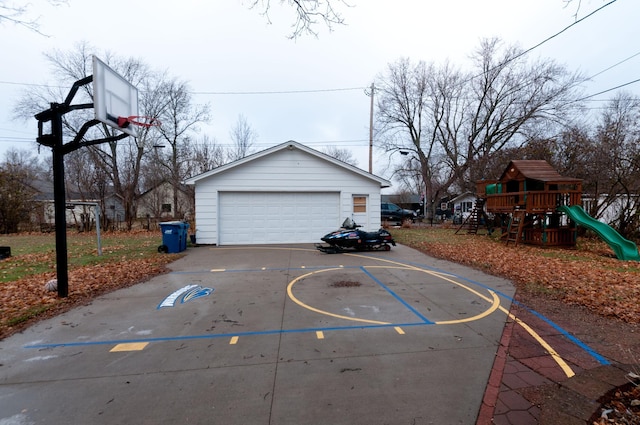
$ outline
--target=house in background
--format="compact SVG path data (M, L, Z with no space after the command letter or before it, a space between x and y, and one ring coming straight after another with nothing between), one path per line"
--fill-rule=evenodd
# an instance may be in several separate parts
M473 210L476 199L476 194L471 192L465 192L451 199L449 203L453 211L453 217L454 223L462 223L470 215Z
M163 180L142 194L138 198L137 213L137 217L143 219L156 219L160 220L175 219L188 219L193 216L194 208L193 189L181 184L177 189L177 199L178 205L174 205L174 191L173 186L168 180Z
M119 195L112 192L106 195L102 199L94 194L85 194L73 191L68 191L65 219L68 226L74 226L82 230L95 226L96 206L100 207L101 226L105 229L118 228L124 219L124 209L122 199ZM34 200L37 206L30 217L31 223L39 226L41 230L53 230L55 223L55 213L52 181L38 180L30 184L36 193Z
M199 244L229 245L242 244L271 244L319 242L323 235L338 228L346 218L350 217L365 230L375 230L381 226L381 189L390 186L390 182L360 169L296 142L289 141L187 180L186 184L195 186L195 208L196 238Z

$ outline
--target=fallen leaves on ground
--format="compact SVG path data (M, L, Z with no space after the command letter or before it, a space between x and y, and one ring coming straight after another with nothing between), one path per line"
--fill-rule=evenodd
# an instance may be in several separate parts
M141 259L123 259L119 262L105 263L81 267L70 270L68 274L69 284L69 293L67 298L59 298L56 292L46 291L44 286L47 281L55 278L55 271L27 276L18 280L3 284L0 288L0 340L25 327L37 320L53 316L76 306L88 303L95 297L102 294L138 283L166 271L165 265L176 259L176 255L160 255L149 258ZM12 261L23 261L26 259L17 257Z
M531 292L561 300L566 303L581 305L598 314L607 317L614 317L630 323L640 323L640 263L631 261L621 261L614 257L611 250L603 242L591 241L583 243L576 258L571 257L572 250L557 248L545 248L520 244L516 246L506 244L483 235L451 235L461 239L454 244L447 241L411 241L409 245L430 255L480 269L490 274L503 277L512 281L519 290ZM404 243L401 237L397 239Z

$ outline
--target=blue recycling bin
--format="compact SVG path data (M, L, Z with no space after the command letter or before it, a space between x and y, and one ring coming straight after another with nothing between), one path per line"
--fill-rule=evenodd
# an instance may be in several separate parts
M187 244L187 236L189 224L181 221L173 221L169 222L163 222L159 224L162 232L162 244L158 248L158 252L171 253L178 253L186 250Z

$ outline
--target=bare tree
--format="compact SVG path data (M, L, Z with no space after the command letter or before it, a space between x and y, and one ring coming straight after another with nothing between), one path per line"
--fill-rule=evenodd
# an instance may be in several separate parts
M209 105L196 106L192 103L191 94L187 83L176 79L171 79L163 82L160 90L163 106L159 116L162 122L160 129L162 140L168 144L170 151L168 156L162 164L167 168L169 179L173 187L173 203L175 210L174 217L182 217L185 212L179 204L179 193L182 182L188 175L189 149L190 137L198 131L198 125L209 120Z
M615 211L616 216L612 223L623 236L630 236L638 232L640 224L640 135L640 99L632 96L627 93L621 93L614 98L602 115L595 132L596 149L593 166L597 171L591 176L592 186L597 187L597 193L594 199L597 203L597 216L601 215L605 208Z
M136 199L139 192L141 166L144 155L150 151L158 138L155 127L140 130L137 138L128 138L120 141L90 146L91 158L104 176L110 180L112 189L122 199L124 210L124 219L128 228L132 227L136 214ZM96 50L86 42L81 42L69 51L58 50L45 55L51 65L60 89L36 87L30 89L16 106L15 113L23 117L32 117L35 113L47 108L51 101L60 101L66 97L66 87L90 75L92 71L92 54ZM163 75L152 72L146 64L138 60L118 57L109 52L102 52L102 59L112 68L139 89L140 97L141 114L157 118L165 104L159 96L164 93L156 88L163 82ZM63 122L66 140L74 138L84 124L93 118L92 110L82 109L64 115ZM117 131L106 125L96 125L85 136L84 140L94 140L115 135ZM81 87L74 100L78 103L93 103L92 85L88 84Z
M447 65L439 70L433 65L424 62L412 63L407 57L389 66L379 85L377 116L379 137L379 145L386 151L392 153L400 153L404 159L394 170L394 174L404 181L404 186L416 189L418 193L427 193L427 197L434 200L431 205L440 197L443 187L440 176L442 169L442 153L438 149L441 136L438 132L438 125L444 118L444 114L456 109L452 103L464 100L461 95L460 74ZM437 96L439 92L447 93L447 96ZM414 184L407 181L415 179ZM456 125L452 118L451 125ZM429 212L433 213L433 207Z
M0 23L9 22L26 28L39 34L44 35L40 30L40 27L38 22L38 18L33 18L29 16L30 7L33 6L29 3L25 3L5 0L0 0ZM67 0L48 0L49 3L55 6L67 3Z
M357 159L354 158L352 152L348 149L343 149L333 146L326 146L322 151L327 155L345 163L353 166L357 167L358 165Z
M241 159L249 155L257 138L257 134L250 125L244 115L240 114L234 126L230 132L230 138L233 143L233 147L229 150L228 157L229 162Z
M330 31L336 25L340 25L344 24L344 20L341 14L337 10L335 6L338 3L345 7L349 7L345 0L279 0L280 5L285 4L295 9L295 22L292 26L293 30L288 38L294 39L304 34L317 36L317 32L316 27L320 21L324 23ZM251 0L250 9L259 9L271 24L269 13L272 6L272 0Z
M222 146L217 143L215 139L211 139L205 135L202 139L196 140L192 143L189 144L190 152L190 162L186 177L192 177L206 172L225 164L227 156Z
M4 161L0 165L0 233L13 233L19 231L19 225L28 222L32 215L37 215L36 207L40 206L34 201L38 191L33 182L44 178L46 173L32 153L26 150L19 150L11 149L5 155Z
M406 59L390 66L380 85L377 116L380 134L379 143L387 152L406 151L414 156L428 194L432 198L454 187L460 190L473 190L476 181L487 177L487 167L493 156L506 147L521 146L528 138L527 134L541 123L559 123L565 120L565 115L571 112L577 97L576 89L581 78L549 60L530 63L526 61L519 48L511 47L503 48L498 39L483 40L473 57L475 66L473 73L464 73L448 64L438 67L421 63L414 65Z

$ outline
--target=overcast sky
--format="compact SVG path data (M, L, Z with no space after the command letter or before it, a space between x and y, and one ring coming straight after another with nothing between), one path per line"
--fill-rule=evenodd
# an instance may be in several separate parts
M402 57L439 63L448 60L463 67L481 38L497 37L526 49L537 44L563 29L579 19L609 2L600 0L575 0L566 7L564 0L347 0L353 7L335 5L347 23L329 32L323 25L318 25L319 37L303 36L295 40L288 39L294 19L291 8L272 0L271 23L256 9L248 9L251 1L233 0L197 1L68 0L66 4L54 8L44 0L33 0L29 17L39 16L40 31L47 36L2 21L0 27L0 58L0 157L11 147L25 149L34 148L37 120L12 120L12 110L27 84L55 84L42 53L55 49L70 50L77 42L86 41L100 50L108 50L125 57L137 57L156 69L188 82L194 93L194 102L211 104L211 121L201 132L221 143L229 143L229 133L241 113L258 135L256 149L261 150L292 139L319 150L329 144L352 150L360 168L368 169L369 99L364 90L393 62ZM530 53L531 58L551 58L573 70L593 75L640 52L640 4L635 0L618 0ZM597 93L640 78L640 54L594 78L584 89L586 94ZM386 157L374 151L374 173L385 177ZM640 82L624 88L637 95ZM616 92L610 92L594 99L610 99Z

